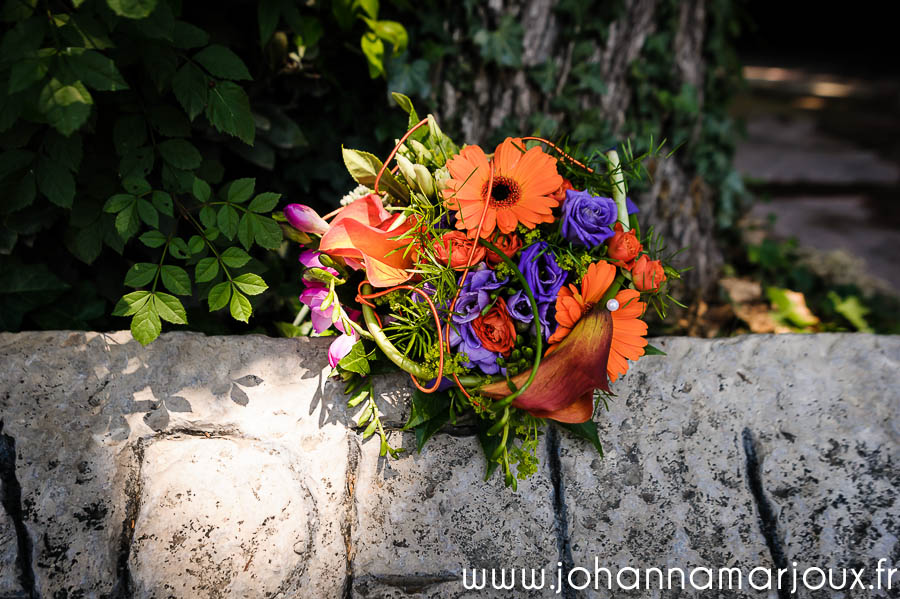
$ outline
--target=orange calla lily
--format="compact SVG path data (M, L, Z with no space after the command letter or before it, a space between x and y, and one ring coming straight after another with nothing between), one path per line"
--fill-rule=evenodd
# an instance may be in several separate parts
M604 306L595 306L592 310L580 318L571 331L541 362L536 375L530 386L511 404L536 416L568 423L580 423L589 420L593 413L593 389L600 389L609 392L607 369L613 332L612 316ZM500 399L511 393L505 380L482 387L481 393L489 398ZM517 388L524 384L529 375L530 370L511 379Z
M404 283L413 275L407 270L413 266L416 255L415 251L406 251L413 241L409 237L399 238L416 225L416 219L410 219L392 229L400 215L393 216L383 207L381 198L375 194L369 194L347 205L335 218L327 232L322 237L319 250L330 255L362 261L368 279L374 287L389 287Z

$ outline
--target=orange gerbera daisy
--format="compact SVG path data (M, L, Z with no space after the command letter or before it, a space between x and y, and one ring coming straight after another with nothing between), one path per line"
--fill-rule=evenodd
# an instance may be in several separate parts
M639 319L645 308L645 304L639 301L639 291L627 289L620 292L614 297L620 307L611 313L613 330L607 370L610 381L614 381L628 370L628 360L636 360L644 354L646 344L647 324ZM590 265L582 280L580 292L573 284L561 288L556 300L556 319L559 326L549 340L551 345L547 353L551 352L572 330L577 322L602 298L615 278L616 267L604 260Z
M450 178L443 192L446 207L457 212L456 229L467 230L469 238L474 238L484 213L484 221L480 237L489 238L497 228L503 234L510 234L520 223L531 229L541 223L553 223L552 209L560 203L552 197L563 181L556 169L556 159L536 147L523 152L524 144L520 138L507 138L496 149L493 159L494 171L490 197L488 197L490 166L487 156L479 146L467 146L447 163Z

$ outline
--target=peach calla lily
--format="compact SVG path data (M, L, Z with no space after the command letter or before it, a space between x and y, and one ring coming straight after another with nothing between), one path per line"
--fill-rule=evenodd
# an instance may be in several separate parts
M415 251L405 251L412 242L410 237L399 239L417 223L413 218L394 227L400 215L393 216L383 207L381 198L373 193L358 199L348 205L336 216L327 232L322 237L319 250L328 254L362 262L368 279L374 287L390 287L407 281L413 274L407 270L414 265Z

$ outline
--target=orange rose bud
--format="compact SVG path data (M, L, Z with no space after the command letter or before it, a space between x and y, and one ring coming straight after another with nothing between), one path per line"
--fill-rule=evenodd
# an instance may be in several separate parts
M621 223L617 222L614 228L615 232L608 242L608 257L617 265L627 270L631 270L634 265L634 261L643 248L636 235L634 228L625 233Z
M506 304L503 298L498 298L492 308L485 314L475 319L472 323L472 327L485 349L508 356L514 347L516 336L516 330L513 322L508 313Z
M650 260L647 255L642 255L635 263L632 272L634 283L638 290L648 292L655 292L659 290L660 286L666 279L664 268L659 260Z
M567 179L563 179L563 182L560 186L551 196L561 204L565 199L567 190L574 190L572 183Z
M485 259L486 249L482 246L475 246L472 240L468 239L465 233L460 231L454 231L444 234L440 240L436 240L433 246L435 255L438 261L456 270L463 270L469 262L469 256L474 253L470 264L475 264Z
M514 233L509 234L503 234L497 235L493 241L493 244L504 253L507 257L511 258L521 249L522 245L521 239ZM496 265L502 261L501 257L492 251L487 251L487 260L490 265Z

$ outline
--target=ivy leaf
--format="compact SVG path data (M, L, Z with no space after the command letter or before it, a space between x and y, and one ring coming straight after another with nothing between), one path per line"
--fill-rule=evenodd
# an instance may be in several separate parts
M112 313L113 316L130 316L134 314L143 307L146 302L150 299L151 292L146 290L138 290L125 295L118 301Z
M364 34L361 38L361 48L368 64L370 77L373 79L386 75L383 62L384 54L384 45L382 41L376 34L371 32Z
M162 319L174 324L187 324L187 318L185 310L180 300L174 296L163 292L156 292L153 298L154 306L157 312Z
M281 197L281 194L266 192L258 195L254 198L248 207L249 210L253 212L260 213L269 212L273 210Z
M219 269L218 259L214 257L207 257L199 261L196 266L195 273L195 280L198 284L212 280L218 273Z
M152 248L158 248L165 244L167 240L166 236L158 230L150 230L140 236L139 239L145 246Z
M192 187L192 193L197 200L203 203L207 202L211 195L211 189L208 183L202 179L195 176Z
M137 208L140 219L150 226L155 228L159 227L158 212L148 200L142 198L137 201Z
M177 71L172 81L172 89L177 99L184 109L191 121L204 110L208 101L208 79L205 73L197 66L188 62Z
M133 338L143 345L147 345L158 337L161 331L161 322L156 307L156 303L149 298L134 315L131 324L131 330Z
M202 161L202 158L198 150L188 141L181 139L170 139L159 144L158 148L161 156L166 162L177 168L187 170L192 170L199 167Z
M243 61L231 50L221 45L215 44L211 44L199 52L194 56L194 60L200 64L213 76L224 79L241 80L253 80Z
M174 217L173 206L173 201L171 195L164 191L157 191L153 191L151 198L153 206L161 213L169 217Z
M255 215L251 215L255 220L254 227L254 237L257 244L266 249L275 250L279 248L283 240L283 234L281 226L271 218Z
M231 205L225 205L220 208L218 214L217 222L219 230L231 241L237 233L239 221L239 216L237 211Z
M191 285L189 276L183 268L173 265L162 265L161 277L163 284L168 290L177 295L190 295L191 291Z
M572 433L576 436L588 441L595 447L601 456L603 455L603 449L599 438L596 421L591 420L581 423L565 423L557 422L558 425Z
M119 16L134 19L143 19L149 16L153 12L157 5L157 0L107 0L108 6Z
M212 312L220 309L227 305L231 296L232 287L230 281L225 281L213 286L208 295L208 299L209 311Z
M366 352L362 341L361 340L354 344L350 351L344 358L340 360L337 366L340 370L356 373L362 375L368 375L371 370Z
M154 278L159 268L157 264L147 263L135 263L126 274L124 284L130 287L141 287L151 282Z
M227 201L234 203L242 203L249 199L253 194L255 186L255 179L251 178L236 179L229 185L227 195Z
M251 258L249 254L238 247L228 247L221 255L222 262L227 266L233 268L240 268L247 264Z
M70 208L75 195L75 181L70 171L56 161L43 157L38 163L36 171L38 189L53 203L64 208Z
M233 279L233 282L240 290L249 295L257 295L263 293L268 287L263 279L258 275L251 273L245 273Z
M38 99L37 109L46 117L48 123L65 136L69 136L84 124L89 117L93 100L90 94L81 82L77 81L70 84L64 84L53 77L43 88Z
M94 50L86 50L79 53L74 53L68 57L68 61L76 76L88 86L99 91L117 91L129 89L129 87L112 60Z
M230 301L230 312L233 318L246 323L252 313L252 307L247 297L235 289Z
M238 85L230 81L217 82L209 92L209 102L206 109L206 116L216 130L235 136L247 144L252 146L255 135L255 122L251 113L249 99L243 89Z

